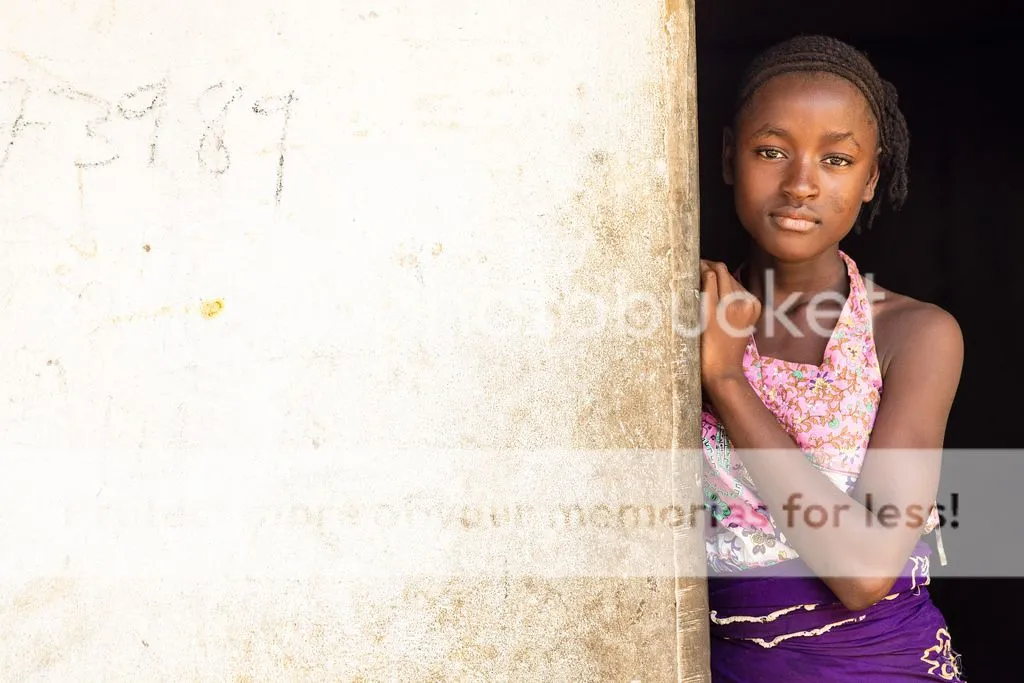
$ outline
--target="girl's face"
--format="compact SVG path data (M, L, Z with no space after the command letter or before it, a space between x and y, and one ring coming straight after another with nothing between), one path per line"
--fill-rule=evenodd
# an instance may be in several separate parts
M863 203L873 198L878 177L878 143L875 123L867 100L851 82L829 74L790 73L772 78L753 95L737 119L735 131L726 131L723 158L725 183L733 185L736 211L742 225L763 250L781 260L790 262L810 259L837 245L851 230Z

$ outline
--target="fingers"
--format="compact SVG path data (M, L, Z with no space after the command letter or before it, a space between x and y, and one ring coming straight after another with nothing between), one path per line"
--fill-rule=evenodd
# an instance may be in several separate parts
M700 262L702 282L706 276L705 274L709 272L713 274L714 280L718 287L718 294L720 298L736 291L738 297L740 293L747 293L746 289L733 275L726 264L721 262L716 262L702 259Z
M746 302L756 309L755 317L760 315L761 305L760 301L751 293L732 275L726 264L702 259L700 263L701 268L702 290L705 300L712 309L722 304L730 305L734 302Z
M702 290L705 294L712 295L719 300L736 289L737 285L725 263L701 259L700 262Z
M725 264L720 262L711 263L711 268L715 274L718 287L718 295L720 299L724 298L736 290L736 286L738 285Z
M706 295L710 293L717 295L718 288L717 277L709 262L702 259L700 262L700 269L701 291Z
M717 277L714 271L710 266L709 262L702 259L700 262L701 290L700 301L700 312L702 329L707 325L718 305L718 290Z
M720 279L723 275L731 277L731 273L725 263L704 259L700 259L700 271L702 276L709 271L714 272Z
M716 272L708 261L701 259L700 264L701 289L704 294L713 294L717 295L718 291L718 280Z

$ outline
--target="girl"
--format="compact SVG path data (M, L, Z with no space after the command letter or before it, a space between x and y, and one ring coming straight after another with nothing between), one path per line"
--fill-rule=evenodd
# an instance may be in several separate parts
M838 245L865 215L869 226L885 200L898 209L906 196L908 135L893 86L880 78L865 56L837 39L806 35L774 46L753 62L742 81L732 128L726 130L723 147L724 179L733 189L736 213L753 242L748 260L734 276L721 263L701 262L702 288L707 318L701 342L702 382L707 402L703 417L706 497L713 523L707 538L713 681L720 683L963 681L944 619L927 594L929 548L921 539L939 523L935 502L946 421L959 382L963 352L961 332L954 318L939 308L870 285Z

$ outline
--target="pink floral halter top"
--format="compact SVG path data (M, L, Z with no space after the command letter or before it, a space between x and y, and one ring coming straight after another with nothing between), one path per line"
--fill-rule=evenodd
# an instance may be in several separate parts
M848 272L850 292L830 337L820 365L797 363L759 355L753 337L747 344L743 365L748 382L813 464L844 492L850 492L856 484L867 450L882 388L882 376L873 338L870 300L863 280L852 258L840 252ZM705 459L704 498L713 522L705 538L709 567L719 573L770 565L798 557L775 525L726 435L724 426L707 405L702 415L702 436ZM921 532L927 534L937 526L940 517L934 509Z

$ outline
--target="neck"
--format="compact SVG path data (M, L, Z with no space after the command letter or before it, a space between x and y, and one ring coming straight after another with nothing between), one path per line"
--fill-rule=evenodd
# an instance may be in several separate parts
M847 267L838 252L838 248L829 250L809 260L797 262L780 261L755 245L752 250L748 259L747 271L744 275L745 285L752 294L763 301L768 294L768 286L772 289L771 295L777 300L783 300L794 294L802 301L822 291L835 291L846 292L848 288Z

